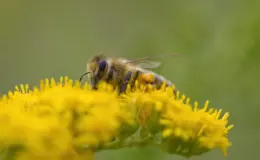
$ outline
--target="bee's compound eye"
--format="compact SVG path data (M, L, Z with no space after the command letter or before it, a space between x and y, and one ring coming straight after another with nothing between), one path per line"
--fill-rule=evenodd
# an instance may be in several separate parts
M99 70L103 71L106 67L107 63L105 60L101 60L99 63Z

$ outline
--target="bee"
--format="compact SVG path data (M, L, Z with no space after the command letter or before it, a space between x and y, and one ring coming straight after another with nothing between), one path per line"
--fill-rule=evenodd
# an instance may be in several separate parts
M87 72L80 77L80 82L86 74L90 74L90 83L93 89L97 89L97 85L100 81L104 81L110 84L114 87L119 87L119 94L125 92L128 84L133 87L136 81L142 84L148 85L149 84L158 89L166 82L166 86L172 86L172 82L168 80L164 77L152 71L152 69L157 68L162 64L160 62L150 61L151 57L147 57L131 60L124 58L115 58L107 57L103 55L98 55L91 58L90 59L87 64Z

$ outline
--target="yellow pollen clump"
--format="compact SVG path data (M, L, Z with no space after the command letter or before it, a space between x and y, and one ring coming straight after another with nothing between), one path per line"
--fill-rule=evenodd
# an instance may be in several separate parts
M141 76L142 80L148 83L150 83L154 82L154 75L149 73L143 73Z

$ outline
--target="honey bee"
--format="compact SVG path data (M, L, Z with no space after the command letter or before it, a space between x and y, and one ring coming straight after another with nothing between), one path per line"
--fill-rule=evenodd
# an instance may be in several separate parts
M103 55L98 55L93 57L88 61L87 66L87 72L80 77L80 82L85 75L90 74L90 82L93 89L97 89L97 85L100 81L104 81L110 84L114 87L119 87L119 94L125 92L128 84L133 87L136 81L142 84L148 85L149 84L158 89L166 82L166 86L172 86L172 82L168 80L162 76L150 70L158 67L162 64L160 62L150 61L151 57L147 57L131 60L123 58L115 58L107 57Z

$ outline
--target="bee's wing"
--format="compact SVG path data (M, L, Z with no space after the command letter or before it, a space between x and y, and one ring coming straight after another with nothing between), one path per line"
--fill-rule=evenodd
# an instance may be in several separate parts
M150 59L149 61L150 57L144 57L146 58L142 58L133 60L126 60L125 63L131 63L136 65L142 68L146 69L159 68L157 67L161 66L162 63L160 62L154 61L150 61Z
M145 57L132 60L125 60L125 63L131 63L141 67L145 69L159 68L157 67L161 66L162 63L160 62L155 61L151 61L151 59L163 59L168 57L177 56L180 54L170 54L168 55L162 55L151 57Z
M162 63L160 62L150 61L145 62L137 63L137 67L138 66L145 69L152 69L160 67Z

